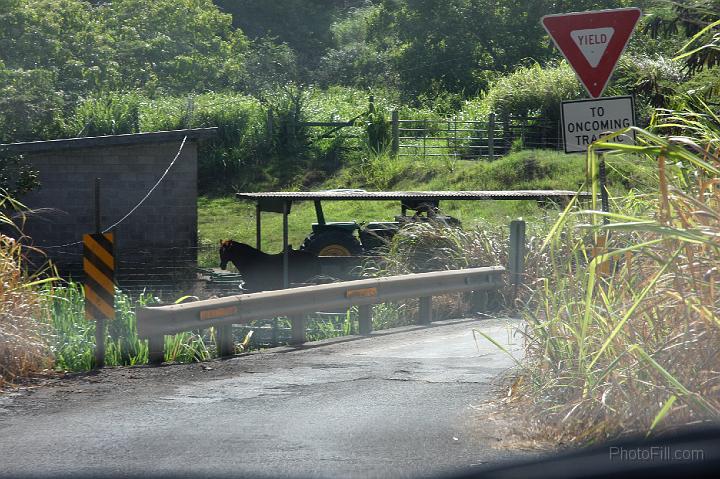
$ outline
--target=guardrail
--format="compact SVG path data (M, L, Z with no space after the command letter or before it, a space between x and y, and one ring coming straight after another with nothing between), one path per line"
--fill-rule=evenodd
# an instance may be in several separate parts
M149 340L149 363L162 363L164 356L164 335L215 327L217 332L218 352L220 357L234 354L235 348L232 333L232 325L280 316L288 316L292 324L293 345L305 342L305 327L303 314L336 308L348 308L359 305L359 333L364 336L372 332L372 319L370 305L411 298L420 298L418 324L429 324L432 320L432 296L454 292L498 290L503 284L501 278L506 271L502 266L487 267L413 274L359 280L232 296L183 304L154 307L137 308L138 333L141 338Z

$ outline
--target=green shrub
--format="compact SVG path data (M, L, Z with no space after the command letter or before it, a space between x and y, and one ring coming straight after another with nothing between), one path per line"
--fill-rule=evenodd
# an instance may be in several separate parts
M63 105L63 94L55 89L56 74L52 70L39 68L27 70L7 69L0 58L0 143L38 140L57 137L62 131Z
M485 93L477 98L467 101L459 114L458 119L476 120L485 119L491 113L496 113L500 121L505 115L522 116L537 116L542 118L550 125L558 125L561 119L560 110L561 102L576 99L586 98L587 94L569 64L564 61L559 63L542 66L538 64L519 68L512 73L495 81ZM636 119L639 125L647 125L655 108L664 108L673 105L678 86L685 78L678 63L662 56L635 55L623 57L605 92L605 96L624 95L634 95L636 103ZM553 128L547 133L549 137L560 137L560 132Z
M578 99L584 97L584 91L571 67L564 61L556 65L550 65L543 67L538 64L519 68L512 73L499 79L493 83L485 94L475 99L468 100L459 115L470 120L484 118L493 111L500 116L508 114L523 116L540 116L549 120L556 121L560 120L560 105L562 101Z
M188 128L218 127L218 136L212 140L203 142L199 155L199 190L205 192L216 190L227 191L237 188L246 189L247 183L252 184L257 177L253 174L267 157L268 146L266 137L265 110L257 99L237 94L227 94L210 93L184 99L174 98L162 98L152 102L141 115L141 131L151 131Z
M148 100L138 93L128 93L110 92L112 93L93 96L85 99L77 106L74 113L65 124L65 135L69 137L96 136L135 133L140 131L140 113L141 105Z
M392 94L380 91L374 96L373 113L369 114L369 92L356 89L335 86L325 90L313 87L302 88L290 85L276 89L274 94L266 93L262 99L235 93L207 93L185 97L165 96L150 98L136 92L120 93L116 92L89 97L80 103L64 124L64 135L73 137L174 130L188 128L218 127L218 137L202 143L199 155L199 191L204 194L224 194L235 190L254 191L312 184L309 178L325 178L344 164L362 162L369 144L376 154L386 149L390 142L389 113L398 106ZM401 119L437 119L435 112L401 107L400 112ZM354 120L354 125L333 130L328 127L306 127L303 122L337 122ZM268 130L268 113L272 117L272 131Z
M678 87L685 79L686 75L682 71L681 64L661 55L650 56L644 55L626 56L621 58L613 78L607 91L609 95L615 95L630 94L634 96L636 109L636 122L643 126L648 125L656 108L668 108L673 106Z
M681 104L677 106L683 106L687 103L685 101L688 96L699 98L708 103L720 101L720 66L716 66L704 70L698 73L683 83L677 86L676 89L681 98L677 99Z

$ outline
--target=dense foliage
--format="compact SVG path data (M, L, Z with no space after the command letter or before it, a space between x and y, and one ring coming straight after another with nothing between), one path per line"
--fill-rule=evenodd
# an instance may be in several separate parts
M534 115L557 120L560 100L584 97L584 93L540 26L540 16L553 12L627 6L626 0L584 0L580 2L465 0L285 0L279 3L256 0L116 0L112 2L77 0L0 0L0 143L74 136L112 134L200 126L220 126L220 139L206 146L201 158L201 190L306 184L307 177L365 157L363 148L379 153L388 143L386 123L391 109L400 109L403 118L430 118L450 116L467 119L483 119L488 113ZM659 0L632 2L646 12L607 93L636 95L640 124L647 124L655 108L681 107L693 96L713 103L719 94L717 0L698 0L674 4ZM302 127L302 121L341 121L354 120L357 127L334 131ZM14 158L0 161L4 186L19 191L28 188L7 181L7 168L19 162ZM374 94L378 108L370 112L367 99ZM32 185L32 178L23 178L23 185Z

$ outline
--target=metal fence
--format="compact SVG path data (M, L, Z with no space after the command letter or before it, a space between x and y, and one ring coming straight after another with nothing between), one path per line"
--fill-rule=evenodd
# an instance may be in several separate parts
M559 123L538 117L524 117L511 115L501 118L492 113L485 120L468 120L453 118L442 120L414 119L400 119L397 112L392 113L392 145L393 155L421 158L443 157L447 158L477 160L484 159L493 160L506 154L514 148L538 148L559 150L563 147Z
M218 246L213 244L194 247L162 247L158 246L140 247L118 247L115 252L116 276L116 283L119 289L133 297L147 292L166 300L173 300L185 294L202 295L238 294L240 282L239 274L220 273L209 268L198 268L198 264L219 265ZM84 283L85 277L83 270L83 253L81 245L72 244L45 250L49 256L38 254L29 255L33 265L39 268L50 259L62 278Z

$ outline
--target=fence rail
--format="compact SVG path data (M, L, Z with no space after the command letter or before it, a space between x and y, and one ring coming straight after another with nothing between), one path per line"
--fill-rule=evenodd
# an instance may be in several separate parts
M298 344L305 342L304 314L322 310L359 306L359 334L369 334L372 330L372 321L370 305L411 298L420 298L419 323L428 325L432 320L432 295L468 291L500 290L505 267L496 266L479 268L412 274L360 280L233 296L184 304L155 307L142 307L137 309L138 334L142 338L148 338L150 363L158 363L164 360L164 335L215 327L218 335L219 356L233 355L235 349L231 325L248 323L255 320L283 316L290 317L293 333L293 343Z

